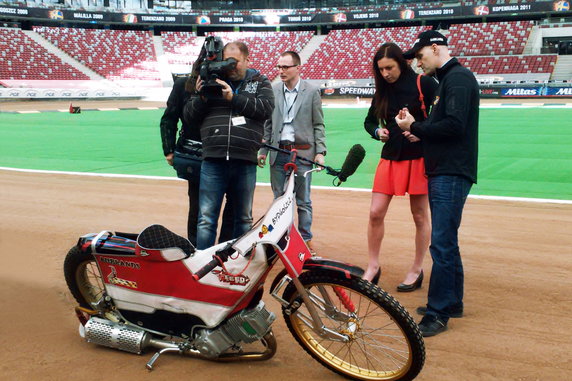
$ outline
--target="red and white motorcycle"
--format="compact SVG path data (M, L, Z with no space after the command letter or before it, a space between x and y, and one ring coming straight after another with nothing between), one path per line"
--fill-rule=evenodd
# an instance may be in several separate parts
M84 235L68 253L64 265L65 279L71 292L79 304L76 313L80 321L80 334L89 342L139 354L149 348L159 349L146 365L151 370L157 358L167 351L218 361L265 360L274 356L277 345L271 326L277 315L267 309L262 299L263 286L272 267L279 261L285 266L272 283L268 291L282 305L282 314L290 331L298 342L314 359L335 372L354 380L412 380L421 371L425 358L424 343L418 328L410 315L393 297L377 286L361 278L363 270L353 265L319 257L313 257L294 224L294 205L295 152L286 151L292 158L286 166L289 173L284 194L273 201L266 213L249 231L237 239L202 250L195 250L189 241L159 225L153 225L136 234L105 232ZM340 172L324 166L327 172L345 180L355 169L363 157L355 164L355 149L353 156L351 150Z

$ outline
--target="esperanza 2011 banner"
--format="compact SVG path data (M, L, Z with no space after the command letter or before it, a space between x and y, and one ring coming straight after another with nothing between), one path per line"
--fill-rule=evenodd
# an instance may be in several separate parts
M493 4L486 4L467 6L433 7L414 9L368 11L294 14L288 15L229 15L150 14L128 13L94 12L60 9L0 7L0 17L28 18L47 19L58 21L75 21L95 23L118 23L151 25L155 24L188 25L269 25L326 24L363 23L402 20L430 19L500 15L507 14L555 13L570 14L570 0L555 0L554 1L499 5Z

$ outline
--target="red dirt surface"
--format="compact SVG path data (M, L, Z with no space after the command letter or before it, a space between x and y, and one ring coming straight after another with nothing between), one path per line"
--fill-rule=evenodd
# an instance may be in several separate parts
M264 298L269 309L279 316L273 327L279 346L275 358L265 362L221 364L168 354L161 357L154 372L149 373L144 367L152 353L139 356L86 343L78 334L78 323L73 312L75 303L67 289L62 271L64 256L80 235L105 229L136 232L153 223L160 223L180 234L185 235L186 201L186 184L181 181L131 179L24 173L0 170L0 345L4 349L0 363L0 380L163 380L184 379L207 380L261 380L265 379L324 380L343 379L317 363L299 347L286 328L277 303L267 294ZM460 235L466 277L465 318L450 320L450 331L426 340L427 360L418 380L567 380L572 372L569 311L572 304L572 234L572 205L511 202L468 199ZM337 191L316 189L313 193L315 215L313 244L321 256L366 265L366 233L370 194L366 192ZM383 245L383 274L380 285L391 293L413 314L415 308L426 303L427 282L416 292L401 295L394 291L404 275L412 258L414 229L407 198L399 197L394 200L388 213L386 238ZM263 214L272 197L270 187L258 186L255 196L254 217ZM424 266L426 275L430 275L431 261L428 256ZM277 265L270 277L279 270Z

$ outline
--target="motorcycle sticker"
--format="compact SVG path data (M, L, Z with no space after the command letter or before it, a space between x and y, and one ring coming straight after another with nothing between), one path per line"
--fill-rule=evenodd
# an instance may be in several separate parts
M138 288L137 282L123 279L117 277L117 274L116 270L113 266L109 266L111 270L111 272L108 276L108 282L115 285L125 286L126 287L136 289Z
M139 263L112 258L104 257L100 257L100 261L112 265L127 267L133 269L139 270L141 266Z
M259 237L261 238L265 235L270 232L274 229L273 225L268 225L270 226L263 225L260 232L259 233Z
M250 278L248 276L244 275L236 275L230 274L223 270L213 270L212 273L218 276L219 281L224 283L228 283L231 285L245 286L250 282Z

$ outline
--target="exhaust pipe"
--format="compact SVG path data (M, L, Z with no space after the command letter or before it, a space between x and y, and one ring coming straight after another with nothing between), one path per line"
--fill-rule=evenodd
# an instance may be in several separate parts
M150 347L180 351L179 346L172 342L162 340L154 339L151 334L143 330L133 326L118 323L97 317L91 317L85 325L85 337L86 341L92 343L132 353L141 354L145 348Z

